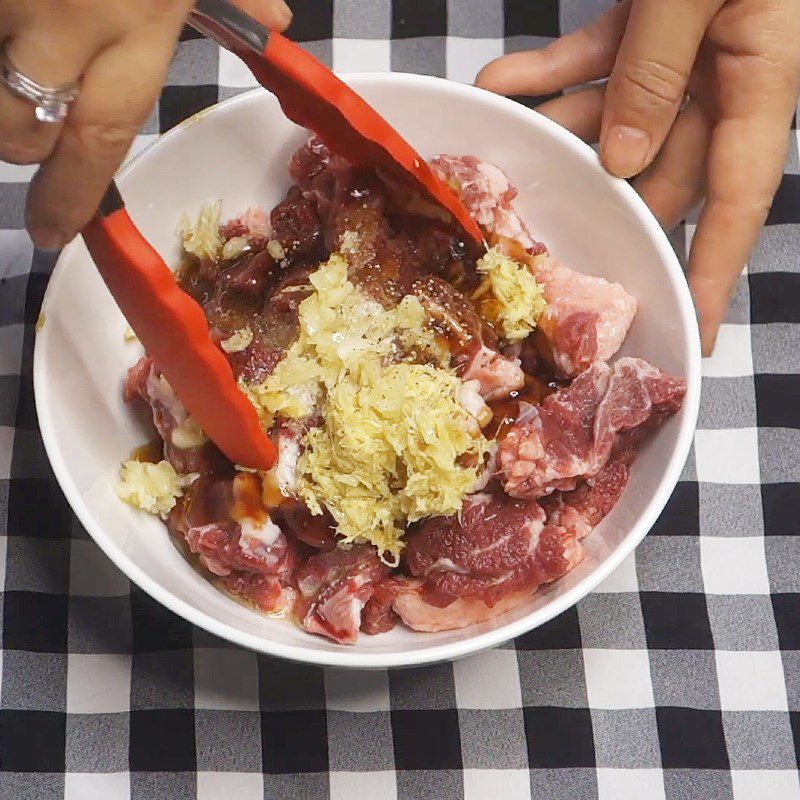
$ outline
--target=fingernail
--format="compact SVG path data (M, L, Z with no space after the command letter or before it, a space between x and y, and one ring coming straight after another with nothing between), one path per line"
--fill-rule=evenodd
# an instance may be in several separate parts
M650 148L650 138L644 131L624 125L616 125L609 130L604 139L601 149L601 157L606 169L614 175L623 178L629 178L641 172L644 167Z

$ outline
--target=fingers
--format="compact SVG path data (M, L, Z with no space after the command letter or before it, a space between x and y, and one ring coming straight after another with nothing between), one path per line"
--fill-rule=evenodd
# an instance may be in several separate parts
M594 143L598 140L602 116L605 93L605 86L594 85L588 88L567 94L562 97L548 101L538 106L536 110L551 119L577 136L587 142Z
M698 50L708 25L725 0L634 0L627 26L609 82L600 141L600 155L605 166L612 174L626 178L636 175L647 167L657 153L677 115Z
M292 19L292 12L286 3L281 0L235 0L236 5L263 25L271 30L282 32L288 27Z
M93 33L88 31L74 31L75 35L66 35L51 28L33 27L22 31L6 42L6 54L15 68L38 83L49 86L65 85L78 80L97 47ZM61 123L42 123L35 118L33 103L15 95L4 86L0 86L0 159L14 163L24 164L37 163L45 159L53 149L61 130Z
M722 120L712 134L708 165L708 186L706 203L700 217L690 253L688 280L699 314L703 355L710 355L732 291L753 248L766 217L782 173L789 133L788 119L758 116L749 118Z
M561 37L543 49L506 55L486 65L477 76L476 85L493 92L510 95L541 95L550 94L568 87L608 76L613 66L616 52L623 34L630 9L630 0L616 5L609 11L590 24L575 32Z
M679 115L655 161L634 183L635 188L664 228L671 229L701 200L705 181L705 163L710 137L710 123L698 104L692 101Z
M26 223L36 246L49 249L61 248L91 219L101 198L153 103L162 84L183 19L183 13L173 19L160 21L149 30L136 32L136 37L122 41L100 53L91 64L84 78L81 93L72 108L60 138L51 156L42 166L32 181L27 200Z

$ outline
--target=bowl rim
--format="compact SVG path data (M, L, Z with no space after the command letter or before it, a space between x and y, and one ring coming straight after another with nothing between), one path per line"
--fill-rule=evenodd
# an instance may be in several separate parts
M37 334L34 347L33 378L38 421L44 446L57 480L76 516L95 542L118 569L155 600L193 624L217 636L254 651L294 661L324 666L367 669L413 666L452 660L496 646L538 627L573 606L612 573L649 532L675 488L692 444L699 411L701 364L699 333L693 304L681 266L663 230L641 198L625 180L606 176L650 238L665 265L677 295L683 333L687 346L685 410L675 447L658 486L645 511L607 558L575 586L540 609L488 631L450 643L393 653L365 652L355 647L342 645L340 650L318 650L299 644L281 643L233 628L172 593L135 564L96 522L72 480L67 462L57 442L45 372L47 335ZM576 157L602 170L594 150L573 134L542 115L507 98L467 85L437 77L403 73L360 72L339 74L347 82L427 86L461 95L468 103L479 91L485 100L520 118L524 125L538 125L567 145ZM259 87L234 96L201 111L148 144L119 171L117 178L123 183L128 173L136 169L140 161L191 125L201 123L205 117L254 100L267 92ZM43 308L49 295L55 292L66 271L62 267L81 242L76 239L63 250L45 292Z

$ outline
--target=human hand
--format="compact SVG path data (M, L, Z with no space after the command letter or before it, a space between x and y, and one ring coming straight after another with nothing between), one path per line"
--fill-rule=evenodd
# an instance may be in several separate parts
M7 58L16 69L42 85L57 87L80 81L80 92L62 123L39 122L34 115L34 105L0 85L0 160L21 164L42 163L31 184L26 204L26 224L37 247L57 250L77 234L94 213L101 198L156 99L164 81L181 28L193 4L192 0L0 0L0 41L5 43ZM291 12L282 0L237 0L238 5L271 29L284 30L291 20Z
M545 103L537 109L591 143L598 142L602 162L611 173L627 179L636 176L633 185L666 228L672 227L705 196L689 258L688 280L698 312L704 356L710 355L733 288L755 244L782 175L791 122L800 89L800 3L796 0L626 0L586 27L561 38L542 50L507 55L486 65L476 80L478 86L503 94L544 95L608 77L607 85L592 85Z

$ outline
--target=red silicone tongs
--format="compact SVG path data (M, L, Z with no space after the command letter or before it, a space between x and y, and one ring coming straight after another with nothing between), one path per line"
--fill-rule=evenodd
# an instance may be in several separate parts
M423 158L364 100L325 66L296 44L277 33L270 31L226 0L197 0L188 24L243 59L261 85L276 96L286 116L294 122L315 132L331 150L355 165L382 170L419 191L449 211L471 239L482 243L481 231L455 193L435 175Z
M132 329L194 419L226 456L239 465L266 470L276 461L274 447L261 428L254 408L238 387L227 359L212 341L202 308L179 288L169 267L140 233L128 215L116 186L112 183L95 218L85 228L82 236L100 273ZM379 169L418 190L448 210L470 238L481 243L482 233L453 191L437 178L423 159L374 109L307 52L282 36L265 28L225 0L199 0L189 20L194 27L236 54L247 64L260 84L275 94L288 118L316 133L332 150L356 165Z

